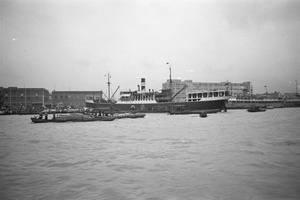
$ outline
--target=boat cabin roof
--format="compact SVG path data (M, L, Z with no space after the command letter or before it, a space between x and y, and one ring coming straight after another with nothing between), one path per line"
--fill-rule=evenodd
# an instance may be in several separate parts
M210 93L217 92L226 92L226 90L203 90L201 91L197 91L187 92L187 94L203 93L209 93L212 92Z
M126 94L128 93L124 94L121 94L122 97L130 97L132 95L130 94Z

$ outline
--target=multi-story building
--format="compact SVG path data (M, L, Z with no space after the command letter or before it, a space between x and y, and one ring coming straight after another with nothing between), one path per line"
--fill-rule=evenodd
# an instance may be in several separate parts
M10 87L6 88L0 87L0 107L4 106L8 107L12 110L27 110L35 108L36 109L41 109L47 103L49 103L49 91L43 88L26 88Z
M190 92L199 91L205 91L224 90L229 91L231 96L236 96L234 97L242 96L246 96L251 95L252 91L250 82L235 83L227 82L193 82L192 80L188 80L182 81L179 79L172 79L172 83L170 88L170 80L162 84L162 88L165 89L172 89L172 95L173 95L177 94L173 101L175 101L179 102L180 101L185 101L186 99L186 93ZM184 89L182 88L187 87Z
M58 105L67 106L69 106L75 108L80 108L85 107L85 101L86 97L90 97L96 100L102 99L103 92L101 91L52 91L52 96L51 94L53 108L54 107Z

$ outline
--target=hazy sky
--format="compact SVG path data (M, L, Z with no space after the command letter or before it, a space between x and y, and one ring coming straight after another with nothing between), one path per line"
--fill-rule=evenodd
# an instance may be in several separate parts
M166 62L172 64L172 78L197 82L219 82L226 81L237 82L252 81L255 93L265 92L265 84L269 92L295 92L296 80L300 83L300 1L294 0L249 0L245 1L235 0L86 0L0 0L1 26L1 49L0 86L5 87L13 86L20 87L42 87L50 90L100 90L107 91L105 74L111 73L112 90L120 86L121 90L136 89L141 77L146 78L146 88L159 89L169 76L169 68Z

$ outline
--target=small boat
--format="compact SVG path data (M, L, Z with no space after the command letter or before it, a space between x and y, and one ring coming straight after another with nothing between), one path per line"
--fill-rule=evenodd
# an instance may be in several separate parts
M92 110L92 112L97 118L102 117L108 120L110 118L120 119L125 118L141 118L145 117L145 114L143 113L137 113L137 111L127 112L117 111L112 108L112 107L108 107L104 108L96 108Z
M274 109L274 106L272 105L266 105L266 109Z
M31 118L32 123L39 123L58 122L78 122L97 121L112 121L117 118L110 116L96 116L87 114L77 113L70 113L66 114L54 114L52 119L43 118L40 116L41 117L36 117L36 116Z
M33 123L44 123L53 122L53 120L51 119L42 119L35 117L31 117L32 124Z
M266 111L266 109L258 106L254 106L246 110L249 112L262 112Z
M202 118L206 118L207 117L207 113L205 112L200 112L199 116Z
M94 118L98 119L95 121L112 121L116 119L116 117L110 116L98 116Z
M5 115L9 113L5 110L0 110L0 115Z
M114 113L116 114L112 115L118 119L125 118L144 118L145 116L145 114L143 113Z
M213 109L197 110L192 110L186 109L186 106L173 106L169 108L169 114L172 115L176 115L193 114L201 114L203 112L211 114L216 114L214 113L220 112L223 110L221 109Z

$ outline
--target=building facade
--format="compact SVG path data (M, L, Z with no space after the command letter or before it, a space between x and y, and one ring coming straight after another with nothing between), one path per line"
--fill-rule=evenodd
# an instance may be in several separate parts
M45 104L49 103L49 91L43 88L26 88L10 87L6 88L0 87L0 106L4 108L4 106L9 108L12 110L27 110L36 108L37 109L41 109Z
M85 107L85 100L87 96L96 100L102 99L102 95L103 95L102 91L52 91L51 99L52 99L52 107L61 106L67 107L68 106L75 108L81 108Z
M205 91L224 90L229 91L230 95L233 96L237 97L242 96L250 96L252 93L251 85L250 81L246 82L239 83L223 82L194 82L191 80L186 80L182 81L179 79L172 79L171 86L170 85L170 80L162 84L162 89L170 89L170 87L172 91L172 95L173 95L177 94L175 98L174 99L175 102L185 101L186 99L186 93L198 91ZM182 89L186 86L188 86L184 89Z

